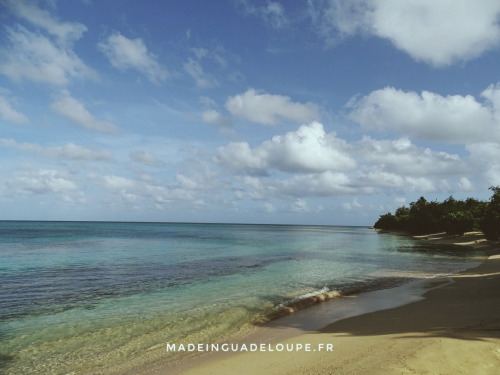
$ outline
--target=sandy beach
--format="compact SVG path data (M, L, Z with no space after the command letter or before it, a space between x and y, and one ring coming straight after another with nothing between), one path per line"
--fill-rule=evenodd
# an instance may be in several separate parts
M455 244L477 247L490 256L484 263L477 267L455 275L431 279L426 282L424 295L413 302L400 306L342 319L315 330L310 327L287 327L280 331L284 338L273 341L275 352L270 350L229 354L210 354L179 372L190 375L201 374L410 374L497 374L500 366L500 254L500 245L484 241L478 232L463 236L451 237L442 235L422 236L421 239L445 244ZM172 373L172 368L157 368L152 373L163 374ZM289 352L276 350L288 347L302 349ZM325 350L329 344L331 350Z

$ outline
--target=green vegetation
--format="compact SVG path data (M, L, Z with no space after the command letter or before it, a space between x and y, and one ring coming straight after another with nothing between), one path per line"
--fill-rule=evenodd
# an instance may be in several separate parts
M412 202L409 207L403 206L398 208L394 214L388 213L380 216L374 226L376 229L396 230L400 230L418 234L442 232L444 231L450 234L462 234L468 231L479 230L483 232L488 239L497 240L500 236L500 187L491 187L493 194L489 202L480 201L473 198L468 198L465 200L456 200L451 196L442 202L433 201L429 202L423 197L419 198L416 202Z

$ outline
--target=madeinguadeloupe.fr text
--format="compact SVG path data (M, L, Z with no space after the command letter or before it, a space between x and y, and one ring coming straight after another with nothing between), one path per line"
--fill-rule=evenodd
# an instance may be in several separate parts
M315 344L305 343L278 343L274 344L262 343L213 343L209 344L205 343L186 343L176 344L166 343L166 352L326 352L333 351L333 343L319 343Z

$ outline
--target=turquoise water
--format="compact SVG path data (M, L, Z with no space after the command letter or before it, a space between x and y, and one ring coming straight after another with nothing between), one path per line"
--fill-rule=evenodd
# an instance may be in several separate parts
M438 251L406 237L380 233L361 227L144 223L61 222L0 222L0 372L7 374L80 374L116 371L166 357L165 343L204 343L230 339L249 331L254 324L264 321L282 306L292 303L304 296L329 290L360 291L390 286L410 279L466 269L480 262L475 254L464 254L451 247Z

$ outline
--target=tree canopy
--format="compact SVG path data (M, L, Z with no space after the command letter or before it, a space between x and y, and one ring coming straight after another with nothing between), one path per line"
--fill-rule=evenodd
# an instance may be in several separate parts
M427 201L424 197L420 197L417 201L409 204L409 207L404 206L397 208L394 214L390 212L380 216L374 226L376 229L397 230L401 230L416 234L435 233L444 231L450 234L462 234L468 231L479 230L483 231L488 239L498 239L500 236L500 187L491 187L493 194L491 198L488 202L478 200L474 198L468 198L465 200L457 200L451 196L442 202L434 201Z

